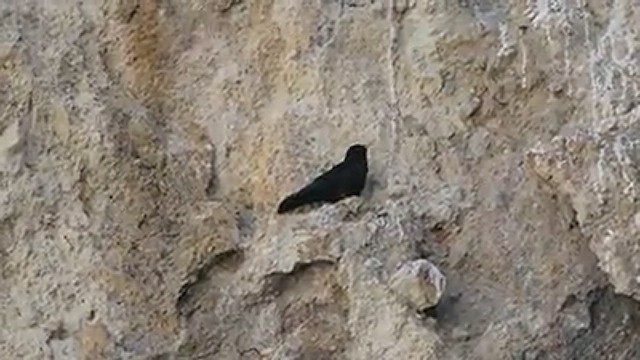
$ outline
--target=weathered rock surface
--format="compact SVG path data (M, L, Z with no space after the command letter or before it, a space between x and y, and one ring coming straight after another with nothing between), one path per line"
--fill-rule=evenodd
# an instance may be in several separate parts
M0 359L633 359L640 358L640 214L638 205L640 46L637 37L640 12L637 1L526 1L348 0L344 1L238 0L192 1L7 0L0 3ZM349 145L357 142L369 145L370 179L365 197L286 216L275 216L278 200L340 159ZM394 273L417 259L425 259L446 277L445 292L424 303L397 294L425 294L410 287L394 287ZM414 308L436 303L435 318L417 316Z
M569 196L575 212L576 220L585 235L589 237L592 251L597 255L601 269L607 273L617 292L633 297L640 301L640 207L638 201L637 189L639 185L640 149L635 146L640 123L636 115L628 127L617 123L611 125L616 129L608 129L601 133L578 130L569 135L556 137L550 144L532 150L529 154L530 161L538 174L561 192Z
M403 263L399 268L392 276L390 280L390 287L394 293L412 309L418 311L423 311L436 306L442 297L446 287L446 279L437 267L424 258Z

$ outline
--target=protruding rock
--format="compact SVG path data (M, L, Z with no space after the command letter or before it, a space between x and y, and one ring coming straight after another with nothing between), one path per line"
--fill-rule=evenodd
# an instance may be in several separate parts
M425 259L419 259L404 263L391 278L390 283L391 289L410 307L418 311L437 305L446 287L446 278L435 265Z

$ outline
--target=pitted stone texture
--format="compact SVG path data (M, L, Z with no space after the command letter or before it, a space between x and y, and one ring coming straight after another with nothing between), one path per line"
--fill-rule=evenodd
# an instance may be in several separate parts
M399 268L392 276L390 280L390 287L402 301L407 303L413 310L420 311L437 305L442 296L446 286L446 278L437 267L424 258L403 263Z

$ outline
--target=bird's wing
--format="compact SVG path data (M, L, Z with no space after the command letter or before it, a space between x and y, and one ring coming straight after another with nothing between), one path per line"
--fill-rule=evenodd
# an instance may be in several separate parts
M341 162L319 176L298 191L286 197L279 206L278 213L286 212L307 204L319 202L335 202L355 193L353 191L353 169L350 168L351 164Z
M341 163L336 165L316 178L310 183L298 191L296 195L310 202L321 201L329 201L340 195L336 193L340 191L343 175L345 168L344 164Z

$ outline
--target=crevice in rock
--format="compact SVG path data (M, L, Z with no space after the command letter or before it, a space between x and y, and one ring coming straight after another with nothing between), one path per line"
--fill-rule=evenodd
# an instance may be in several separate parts
M556 329L549 332L542 341L550 353L559 354L564 354L564 358L581 359L591 359L602 358L609 353L621 354L620 349L626 349L624 353L640 352L640 303L627 296L616 294L611 284L593 289L583 296L569 295L561 307L559 320L554 327ZM586 327L578 329L574 327L575 321L567 320L567 316L575 316L580 307L585 307L584 311L588 313L585 320L589 321Z
M235 8L242 4L243 0L229 0L224 3L224 2L215 9L218 13L224 14L228 13L234 9Z
M208 198L211 199L215 196L219 186L219 181L218 176L216 170L216 154L214 148L211 153L210 164L210 168L209 179L206 187L205 192Z
M389 149L391 156L388 158L393 162L397 153L399 134L399 128L401 125L402 114L397 93L397 65L398 61L400 44L399 33L401 30L403 19L406 9L397 12L394 5L394 0L388 0L387 12L389 31L389 43L387 57L389 84L390 107L391 106L393 113L391 121L391 148Z
M250 358L251 355L249 354L253 354L261 358L263 357L263 355L257 348L253 347L247 349L238 351L238 354L242 360L243 358L244 360L245 356L246 356Z
M163 353L161 354L157 354L150 357L150 360L169 360L173 358L170 353Z
M209 281L213 273L224 270L235 272L244 260L244 255L243 251L237 249L233 249L221 253L214 256L192 271L187 277L188 281L184 284L180 288L176 302L176 307L181 315L188 317L194 310L196 298L202 291L202 289L209 285Z
M125 19L125 23L130 23L139 11L140 7L140 4L138 3L134 4L136 5L132 5L132 8L128 14L127 14Z
M363 8L367 6L367 4L362 1L356 0L341 0L340 2L341 8L346 8L344 7L353 8Z
M11 214L5 218L0 221L0 261L2 261L2 264L6 264L7 250L11 247L11 243L14 242L15 215ZM4 265L2 270L0 273L4 275L6 269L6 265Z
M587 295L587 299L589 302L589 311L592 321L592 328L594 329L607 323L614 317L619 317L623 318L623 322L631 325L640 337L640 303L631 297L615 293L614 289L612 285L607 286L591 290Z
M59 341L63 341L69 337L69 333L61 322L59 322L54 329L48 331L48 334L45 342L50 345L50 342L55 340Z
M277 296L283 293L307 273L317 270L322 270L334 267L336 262L324 259L319 259L317 260L313 260L309 262L300 262L296 263L290 272L274 272L266 275L263 280L264 282L262 294L266 295L273 295Z

